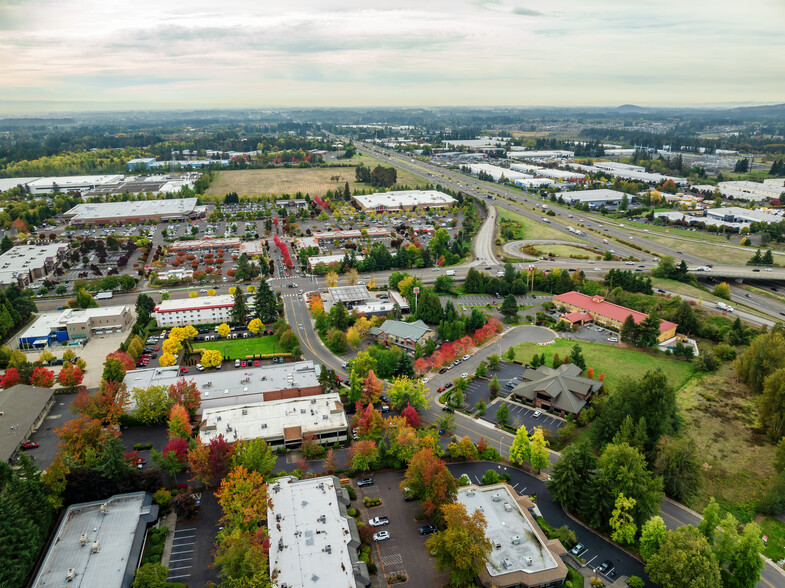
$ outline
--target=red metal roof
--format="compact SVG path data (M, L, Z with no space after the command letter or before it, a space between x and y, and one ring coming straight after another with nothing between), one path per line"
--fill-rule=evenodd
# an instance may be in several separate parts
M561 294L553 297L554 302L559 302L563 304L568 304L590 313L594 313L617 321L623 323L630 314L637 325L649 316L647 314L620 306L612 303L606 302L602 296L590 296L574 291ZM677 326L674 322L662 320L660 324L660 332L664 332Z

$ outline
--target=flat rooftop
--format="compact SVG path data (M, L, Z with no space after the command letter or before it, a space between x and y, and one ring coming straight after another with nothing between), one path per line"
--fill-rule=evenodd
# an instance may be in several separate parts
M614 190L605 188L585 190L567 192L561 194L565 199L572 202L576 201L583 202L610 201L621 200L626 193ZM631 201L637 197L633 194L627 194L628 199Z
M338 303L355 302L370 299L371 296L366 286L356 285L354 286L341 286L328 288L328 291L334 303Z
M365 208L371 208L379 206L384 206L388 208L436 205L450 205L454 203L455 199L447 194L434 190L411 190L407 191L392 191L388 192L354 196L353 198Z
M40 388L28 385L19 384L8 389L0 390L0 411L3 415L0 419L0 458L7 463L28 434L46 406L52 399L55 390L48 388Z
M162 313L185 311L194 311L215 308L233 307L234 303L234 296L228 294L224 295L196 297L197 298L173 299L163 301L155 307L155 312Z
M484 487L470 486L458 488L457 501L466 506L467 511L470 515L479 509L483 512L487 522L486 536L494 544L486 567L490 576L498 576L514 572L522 572L530 574L558 568L559 562L555 558L531 522L506 484L498 484Z
M67 176L53 177L43 177L26 184L34 191L45 190L51 188L54 184L61 189L78 188L82 188L111 183L116 183L122 181L124 177L122 174L107 174L105 175Z
M245 403L263 401L265 393L288 389L300 389L319 386L317 369L311 361L296 362L222 371L208 371L202 372L192 369L184 376L180 375L178 366L133 370L127 373L124 381L129 391L136 387L146 388L152 385L163 385L168 386L176 382L182 377L195 383L201 392L203 406L237 406ZM135 408L131 402L131 409Z
M350 549L357 550L358 538L353 536L348 516L341 511L338 494L343 492L334 476L330 476L300 480L286 475L268 486L268 527L270 543L270 571L274 586L302 587L319 586L328 586L332 588L353 588L358 585L355 579Z
M211 408L203 408L200 438L206 443L220 435L231 441L253 439L260 437L273 439L282 438L289 440L300 439L306 433L318 433L348 428L346 415L338 393L326 394L263 402L250 403L234 406Z
M46 261L51 258L56 257L61 250L68 250L68 245L64 243L54 243L45 245L18 245L11 248L0 256L0 271L25 272L43 267Z
M157 518L158 506L151 504L153 498L144 491L126 494L116 495L106 500L72 505L65 513L49 547L32 587L39 588L93 587L112 588L130 587L137 561L140 555L147 521L151 522ZM75 580L69 582L65 577L72 567L76 572ZM92 549L94 541L98 541L100 548L95 554ZM80 544L83 532L86 536L86 545ZM103 503L107 504L106 514L101 512Z
M174 199L152 200L104 203L84 203L76 206L64 213L64 217L77 221L86 221L102 219L120 219L132 217L157 216L183 216L193 213L197 205L197 198L186 198L184 199Z
M118 317L118 327L122 322L121 316L132 309L127 305L110 306L84 309L67 309L42 314L20 335L20 339L47 337L54 329L65 328L72 323L86 322L92 319ZM105 325L101 328L107 328L113 325Z

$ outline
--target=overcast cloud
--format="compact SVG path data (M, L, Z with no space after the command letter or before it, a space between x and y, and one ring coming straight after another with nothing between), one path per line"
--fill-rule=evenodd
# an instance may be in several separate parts
M781 0L747 0L743 3L706 0L631 2L627 0L397 0L391 3L319 0L300 0L296 2L187 0L0 0L0 111L151 107L174 108L184 107L510 105L688 105L785 102L785 3Z

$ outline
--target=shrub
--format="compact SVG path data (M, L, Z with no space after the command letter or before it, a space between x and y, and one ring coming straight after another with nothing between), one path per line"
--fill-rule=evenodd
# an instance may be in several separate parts
M501 456L495 448L491 447L487 447L482 451L479 454L480 459L484 460L493 461L501 461Z
M481 481L482 485L490 485L495 484L499 482L500 478L499 474L493 469L490 469L482 476Z
M349 485L347 486L343 486L344 489L346 489L348 494L350 498L350 500L355 500L356 498L356 493L353 487Z
M714 354L719 360L723 361L727 361L735 359L737 355L737 352L735 348L725 343L718 343L714 349Z
M457 482L458 486L467 486L470 484L470 480L467 474L462 474L458 480Z
M170 491L166 489L162 488L154 493L153 498L156 504L164 511L168 511L169 505L171 501L172 496Z
M348 515L352 517L356 518L358 514L356 509L352 508L349 508L347 511Z
M138 451L139 450L150 450L154 447L152 443L136 443L133 445L133 449Z
M645 588L645 583L643 579L637 576L631 576L626 580L627 585L631 588Z

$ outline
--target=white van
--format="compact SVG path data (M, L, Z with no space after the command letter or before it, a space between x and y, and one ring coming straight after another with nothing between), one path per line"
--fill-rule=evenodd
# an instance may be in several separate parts
M608 338L608 342L614 343L618 342L618 338L614 336Z
M454 276L456 275L456 271L454 270L448 270L444 273L448 276Z

